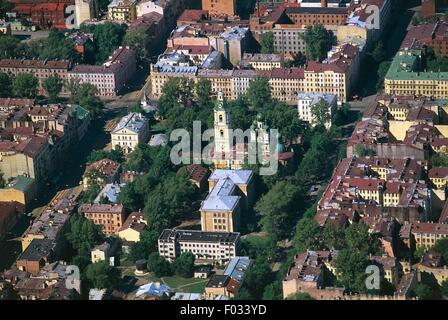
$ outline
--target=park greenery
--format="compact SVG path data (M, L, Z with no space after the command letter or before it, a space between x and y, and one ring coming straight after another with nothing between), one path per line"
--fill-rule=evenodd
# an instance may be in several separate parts
M275 53L274 40L274 33L272 32L266 32L262 34L261 33L260 39L261 53L264 54L271 54Z
M334 43L334 36L332 32L325 29L325 27L321 24L317 23L317 24L307 26L305 32L301 36L305 43L306 51L306 55L309 60L321 61L327 57L327 53L331 48Z

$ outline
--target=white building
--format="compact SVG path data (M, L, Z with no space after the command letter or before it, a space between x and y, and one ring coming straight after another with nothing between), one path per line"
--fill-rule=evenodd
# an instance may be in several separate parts
M90 20L96 17L97 15L98 9L98 5L97 0L75 0L75 5L76 21L78 28L85 20Z
M330 120L324 125L328 130L331 126L331 120L337 107L337 96L330 94L308 93L300 93L297 98L298 104L298 114L300 119L307 122L312 126L316 125L314 124L314 118L312 114L312 110L313 106L323 100L328 104L329 108Z
M194 230L185 230L167 229L163 231L158 240L158 247L159 255L164 257L171 262L183 252L190 252L194 254L197 263L215 263L222 264L237 256L237 251L239 244L240 233L216 232L206 232Z
M159 5L154 1L145 1L140 3L139 3L136 8L137 13L137 17L140 17L146 14L150 13L155 12L163 16L164 15L164 11L163 7Z
M111 133L112 147L120 146L126 154L132 152L140 143L144 143L148 140L149 128L147 120L141 113L132 112L128 116L123 117Z

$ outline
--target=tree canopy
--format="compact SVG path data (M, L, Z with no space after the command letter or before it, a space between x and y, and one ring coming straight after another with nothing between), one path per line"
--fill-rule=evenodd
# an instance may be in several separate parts
M266 54L271 54L275 53L274 38L274 33L272 32L266 32L262 34L261 35L260 37L261 53Z
M319 61L323 60L327 56L327 52L330 50L332 45L334 41L334 37L330 30L328 32L322 24L315 24L306 27L306 30L301 36L305 43L306 47L306 54L308 59Z

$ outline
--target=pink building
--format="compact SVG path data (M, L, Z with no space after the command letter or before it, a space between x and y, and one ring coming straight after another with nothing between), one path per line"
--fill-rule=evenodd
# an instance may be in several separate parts
M116 96L130 78L132 77L136 70L136 60L134 51L128 48L120 47L109 58L102 66L88 65L76 65L68 74L68 79L78 79L82 83L91 83L97 87L99 96Z

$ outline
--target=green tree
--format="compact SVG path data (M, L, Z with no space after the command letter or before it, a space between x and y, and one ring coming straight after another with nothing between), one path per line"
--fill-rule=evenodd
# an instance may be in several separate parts
M271 89L270 91L269 79L265 77L260 77L255 79L251 82L246 95L251 106L253 108L257 111L261 111L272 102Z
M335 262L336 270L338 275L337 282L342 286L349 292L365 293L367 289L365 283L366 278L367 276L365 272L366 269L369 264L367 257L363 252L344 248L338 252L338 256Z
M57 74L55 74L50 76L44 81L43 86L46 91L49 98L49 101L53 103L57 101L57 98L62 89L63 85L63 84L61 80Z
M11 11L13 8L13 4L6 0L0 0L0 19L4 19L7 17L6 13Z
M331 249L339 249L337 250L344 248L345 244L345 234L344 229L340 227L335 225L327 224L324 229L323 234L323 236L324 242L327 247Z
M80 62L80 55L74 48L73 43L71 39L67 38L63 32L53 28L46 39L33 40L30 44L28 49L30 57L37 58L43 60L53 60L57 59L62 60L69 60L73 62Z
M271 54L275 53L274 38L274 33L272 32L264 32L260 37L261 53L266 54Z
M317 249L319 245L320 233L320 228L316 221L312 218L302 218L297 224L294 239L294 246L296 250L300 253L304 252L309 249L312 250Z
M423 283L421 283L416 286L415 291L416 296L420 299L418 300L432 300L436 299L435 295L432 288L428 285Z
M375 156L376 155L376 151L361 144L356 144L354 150L354 154L359 157Z
M145 228L140 234L140 241L132 244L130 250L129 256L131 260L135 262L142 259L148 259L148 256L154 252L157 253L157 241L160 234L156 231Z
M127 30L123 38L123 45L128 46L135 51L137 60L141 61L149 58L149 54L151 46L151 37L147 34L145 30L141 28L131 30Z
M282 288L281 283L280 281L276 281L272 283L267 285L263 293L262 299L265 300L282 300Z
M194 263L195 259L194 255L190 252L185 252L175 259L172 266L175 274L182 277L189 278L193 276L194 272Z
M102 242L104 236L101 231L101 228L89 220L85 219L82 214L75 214L70 218L69 225L69 230L67 234L67 239L71 245L73 249L78 250L78 251L83 248L92 249L96 245Z
M441 254L445 263L448 263L448 238L442 238L444 239L439 239L433 247L432 250L433 250Z
M297 292L290 295L285 299L290 300L315 300L315 299L311 297L308 293Z
M0 73L0 98L3 98L12 96L12 81L9 75L5 73L1 72Z
M273 278L271 269L268 263L265 259L261 258L257 258L253 263L253 265L246 272L243 283L242 288L240 288L245 290L239 292L235 298L236 300L240 300L243 293L247 296L243 298L249 298L253 300L258 300L262 298L264 290L268 284L272 282Z
M90 288L105 289L112 290L118 287L120 279L120 271L113 267L109 266L108 261L102 261L97 263L89 264L85 271L85 277L88 283Z
M71 94L71 102L80 105L88 110L91 114L94 117L98 116L101 110L101 106L102 106L101 102L97 96L98 90L96 86L92 84L88 83L84 83L80 84L77 80L73 81L69 81L67 84L67 87Z
M21 58L25 58L28 54L26 45L20 43L20 40L12 36L7 35L3 35L1 36L0 37L0 59Z
M392 63L388 61L384 61L380 63L378 69L378 82L376 86L376 89L379 90L383 88L384 84L384 80L389 69L390 69L391 64Z
M429 162L432 167L444 167L448 166L448 156L442 153L436 153L432 155L431 155L429 159Z
M385 60L386 58L386 54L383 42L382 41L378 41L375 45L375 46L370 55L377 64L379 64Z
M448 298L448 279L446 280L444 280L441 284L441 291L442 295L446 298Z
M122 44L123 40L127 27L125 24L118 24L113 22L107 21L106 23L94 25L82 25L80 31L93 33L95 41L94 43L95 59L95 63L99 65L105 62L114 50L115 50Z
M27 73L20 73L14 78L13 85L13 91L15 96L21 98L36 98L37 94L39 82L37 78L33 74Z
M297 211L298 204L302 202L300 189L289 181L280 181L275 184L273 188L258 201L254 209L260 214L261 218L260 223L266 233L273 235L277 238L280 239L287 237L290 231L290 227L294 222L294 217Z
M320 99L320 101L312 106L311 111L311 112L313 119L314 124L324 127L331 120L330 107L328 103L323 99Z
M172 274L171 267L170 263L163 257L158 254L157 252L154 252L149 255L147 264L148 268L149 271L154 273L156 277L160 277L169 276Z
M334 42L332 33L326 30L322 24L314 24L314 25L306 27L306 30L301 36L305 43L306 47L306 54L308 59L319 61L323 60L327 56L327 52L330 50L333 43Z

